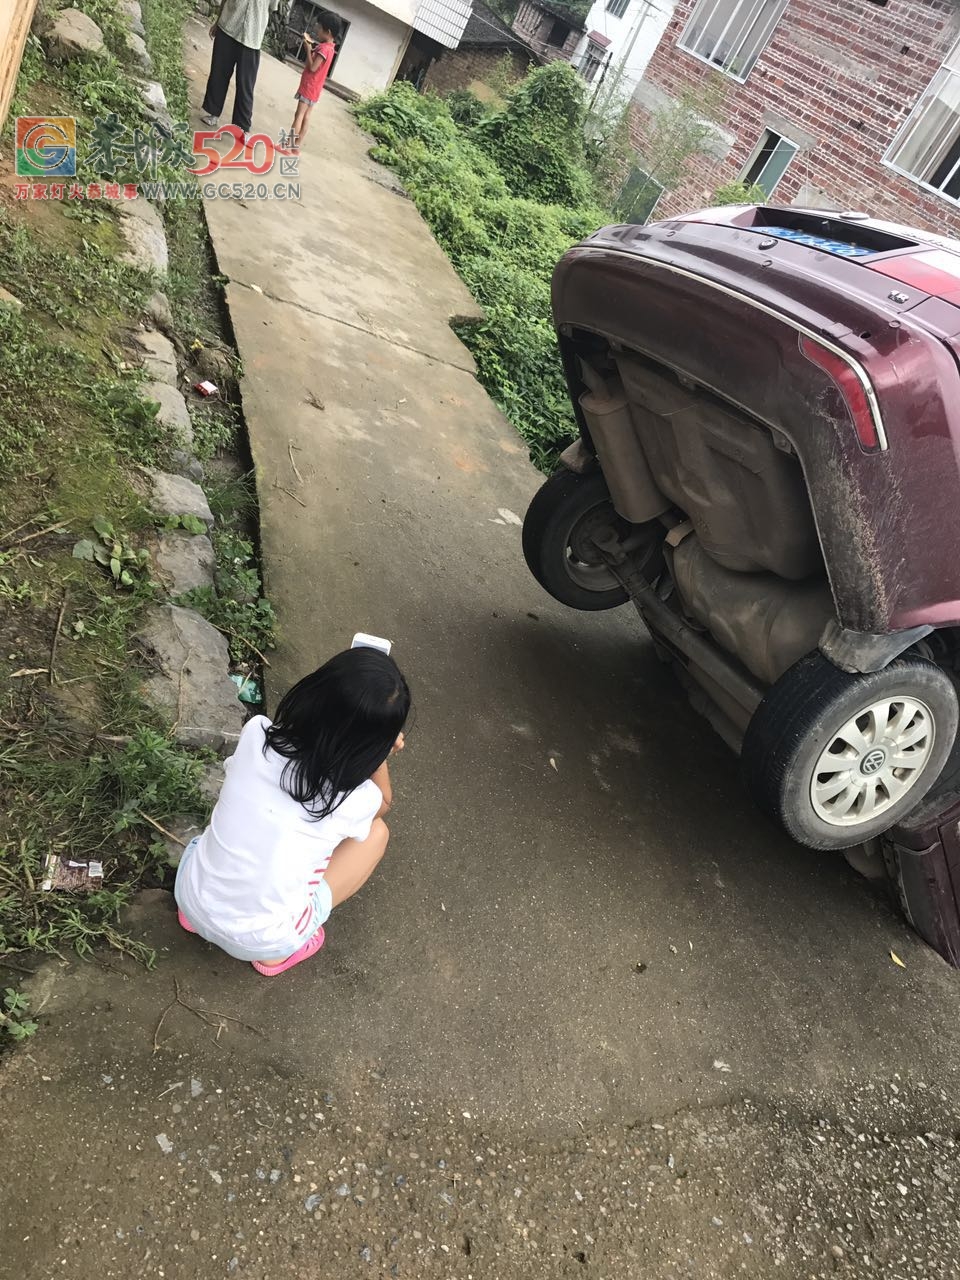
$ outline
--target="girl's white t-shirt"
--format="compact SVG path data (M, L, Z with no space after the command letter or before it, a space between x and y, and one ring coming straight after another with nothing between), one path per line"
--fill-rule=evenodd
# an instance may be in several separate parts
M296 928L335 849L345 838L366 839L383 801L381 790L371 779L347 794L330 816L312 821L307 810L282 787L281 776L288 761L265 745L265 732L271 722L261 715L244 725L235 754L225 761L225 780L209 824L177 874L176 897L180 909L200 935L213 942L223 940L254 952L261 947L265 956L277 954L289 943L291 953L304 943Z

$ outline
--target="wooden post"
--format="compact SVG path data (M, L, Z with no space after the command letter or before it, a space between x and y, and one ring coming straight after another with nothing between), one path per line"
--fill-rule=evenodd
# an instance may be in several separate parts
M4 126L9 109L21 63L24 49L36 6L37 0L0 0L0 130Z

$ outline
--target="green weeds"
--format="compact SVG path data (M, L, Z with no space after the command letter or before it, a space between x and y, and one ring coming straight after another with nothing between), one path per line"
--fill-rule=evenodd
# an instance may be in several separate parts
M163 209L170 259L170 268L167 289L174 312L185 338L191 340L217 333L221 323L222 283L217 277L201 201L170 201ZM155 75L163 87L173 122L188 121L190 112L182 54L184 24L193 11L192 0L141 0L147 45L154 64ZM178 173L178 181L184 181L187 175Z
M164 851L148 818L162 824L175 814L203 815L198 783L204 760L180 749L140 695L141 673L130 659L130 641L153 594L147 560L138 539L149 523L131 479L132 464L164 465L169 447L155 411L139 397L139 375L126 355L129 329L158 281L119 261L123 247L110 204L27 201L0 205L0 283L20 300L23 309L0 305L0 780L4 817L0 838L0 955L27 950L88 953L102 942L150 960L149 952L125 936L118 913L136 886L170 880ZM48 69L36 40L29 39L12 113L77 115L81 139L90 137L93 118L115 112L126 126L144 123L139 91L127 72L126 26L113 0L78 0L104 31L110 55L95 62ZM103 862L103 888L88 894L41 890L47 855ZM29 1035L33 1028L19 997L11 1004L0 998L0 1042ZM202 296L205 262L201 222L194 226L197 268L183 295Z
M74 545L72 553L74 559L95 563L108 571L116 588L132 590L138 582L149 583L150 559L149 552L144 548L136 548L123 533L117 531L111 522L99 515L92 522L92 530L97 535L96 539L84 538Z
M11 808L12 827L0 861L0 954L28 950L53 951L69 946L86 955L98 940L146 959L148 952L127 940L118 925L119 910L139 883L160 883L165 871L165 851L156 841L148 818L178 813L202 814L203 804L198 787L203 761L182 751L156 728L142 725L127 735L100 734L91 744L85 731L47 706L42 739L33 727L16 743L0 743L0 781ZM49 853L77 861L102 861L105 888L85 896L41 890L44 863Z
M251 657L275 646L276 615L270 602L261 596L261 584L253 543L231 529L215 529L212 536L216 557L216 590L206 587L194 589L180 597L179 602L197 610L227 637L233 662L249 664Z
M181 515L166 516L162 522L162 527L168 531L182 530L196 536L206 534L207 526L205 522L195 515L189 513Z
M206 487L206 494L211 510L218 524L227 522L236 527L241 527L252 520L257 510L257 502L255 476L251 471L237 476L228 477L208 483Z
M4 990L0 1006L0 1034L16 1042L27 1039L36 1033L39 1025L28 1016L30 1001L28 997L9 987Z
M201 404L194 408L191 417L194 436L193 451L201 461L208 461L224 449L229 449L235 442L238 430L237 413L233 405L223 401L211 404Z

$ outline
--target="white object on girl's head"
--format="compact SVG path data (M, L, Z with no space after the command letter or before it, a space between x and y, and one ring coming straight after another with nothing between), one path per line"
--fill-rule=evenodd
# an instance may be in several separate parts
M384 653L389 656L391 651L392 645L389 640L379 637L364 633L358 633L353 637L351 648L368 647L376 649Z

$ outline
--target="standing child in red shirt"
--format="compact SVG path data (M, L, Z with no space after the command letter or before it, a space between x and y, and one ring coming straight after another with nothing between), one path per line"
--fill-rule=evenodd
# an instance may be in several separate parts
M319 8L316 12L317 36L316 42L305 32L303 38L306 49L306 60L299 87L295 96L298 103L292 127L293 141L291 149L295 155L306 134L311 113L318 100L335 54L335 42L340 36L342 25L340 18L329 10Z

